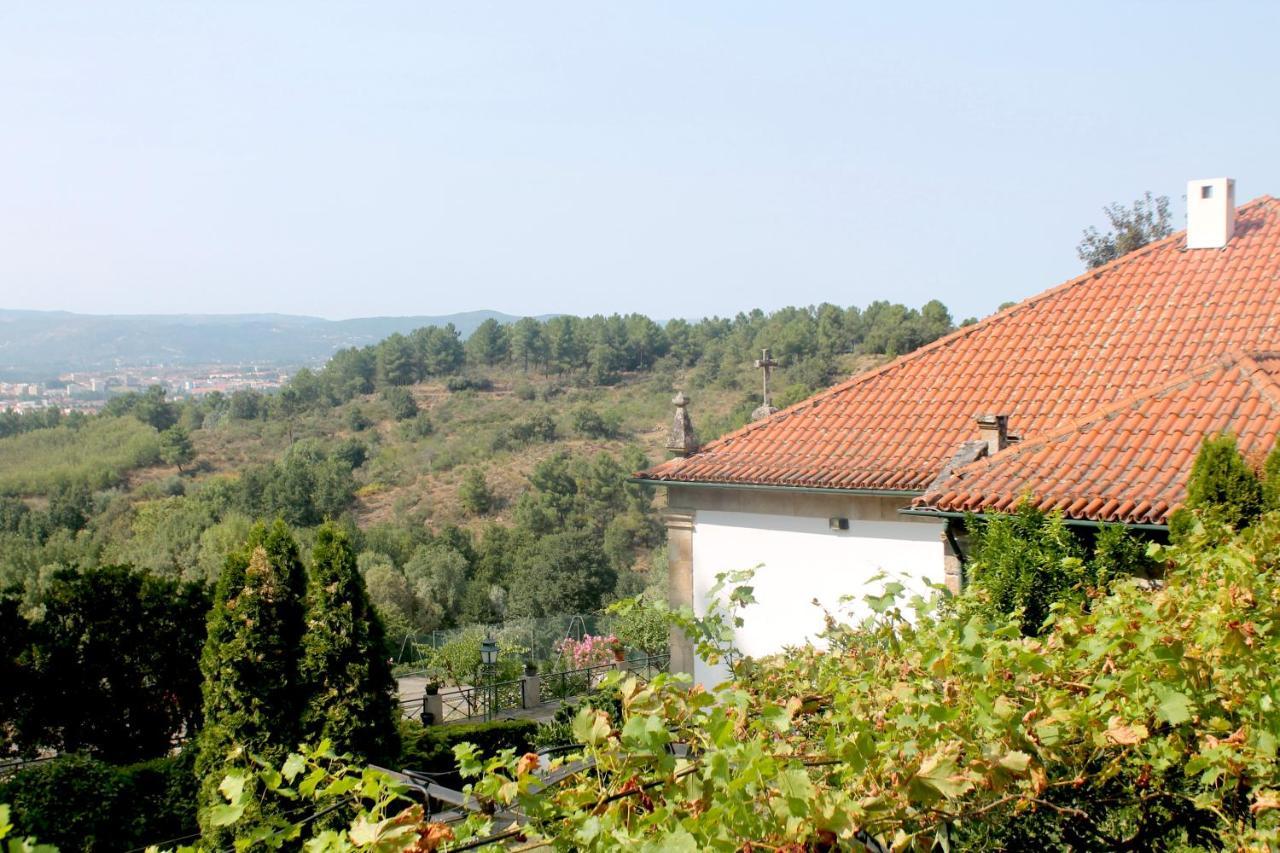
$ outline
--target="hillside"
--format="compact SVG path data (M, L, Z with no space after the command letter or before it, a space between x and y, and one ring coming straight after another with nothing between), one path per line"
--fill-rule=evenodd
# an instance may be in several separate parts
M676 389L692 397L691 415L704 442L742 425L760 402L758 356L763 346L774 347L773 402L780 407L955 328L945 307L935 301L918 310L883 302L860 309L825 305L658 325L643 315L523 319L509 326L487 317L464 343L457 327L428 326L337 352L320 370L300 369L279 392L238 391L170 401L162 387L112 396L100 416L0 414L0 588L17 591L34 608L57 568L128 564L164 578L212 582L258 522L279 519L292 527L306 547L324 520L335 520L350 536L371 596L395 638L469 623L584 612L665 583L665 537L652 490L628 481L629 475L662 459Z
M420 327L452 323L464 338L488 318L507 323L519 318L494 311L482 310L442 316L374 317L332 321L314 317L276 314L212 315L90 315L64 312L0 310L0 378L35 381L66 371L158 365L249 364L288 366L319 364L341 348L371 344L397 332L406 333Z

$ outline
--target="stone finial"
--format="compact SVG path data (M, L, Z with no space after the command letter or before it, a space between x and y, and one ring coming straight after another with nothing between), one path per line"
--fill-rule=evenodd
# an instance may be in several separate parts
M686 406L692 401L682 392L678 392L672 401L676 408L672 425L666 449L676 456L683 457L697 450L697 441L692 422Z

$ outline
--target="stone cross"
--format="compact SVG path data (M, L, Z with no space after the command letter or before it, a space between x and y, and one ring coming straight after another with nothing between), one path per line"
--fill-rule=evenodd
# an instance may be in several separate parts
M779 366L778 362L772 359L768 348L763 348L762 353L762 358L755 361L755 367L761 369L763 373L762 400L762 405L752 412L753 420L773 414L777 409L772 406L769 393L769 380L772 368Z
M763 375L763 388L762 403L766 406L770 405L769 386L769 380L772 368L778 366L778 362L772 359L768 348L762 349L762 358L755 361L754 364L756 368L762 369Z

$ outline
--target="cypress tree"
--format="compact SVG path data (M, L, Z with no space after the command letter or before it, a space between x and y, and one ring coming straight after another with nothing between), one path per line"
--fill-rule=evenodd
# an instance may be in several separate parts
M346 533L328 522L317 531L306 602L306 626L300 671L308 696L302 715L303 737L312 743L328 738L338 753L352 753L358 760L378 762L393 758L399 750L394 680L388 660L383 627L370 602L363 577L358 570L354 550Z
M206 843L225 847L225 832L209 824L208 809L224 801L217 788L228 770L236 766L252 767L251 756L278 763L298 743L301 696L297 674L299 651L303 628L301 591L305 577L296 546L288 527L278 520L270 529L257 524L242 551L230 556L218 581L202 657L204 725L199 736L196 772L200 785L199 818ZM252 826L252 816L238 826Z
M1263 508L1263 489L1262 484L1238 451L1235 437L1228 433L1206 437L1197 456L1188 480L1186 507L1200 511L1206 518L1224 523L1238 529L1247 526L1259 516Z
M1265 509L1271 511L1280 509L1280 440L1268 455L1263 466L1262 477Z

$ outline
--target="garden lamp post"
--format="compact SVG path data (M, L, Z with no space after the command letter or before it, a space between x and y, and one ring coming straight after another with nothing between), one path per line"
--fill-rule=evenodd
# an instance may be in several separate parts
M483 674L488 688L489 698L486 719L492 719L495 714L497 697L496 690L496 668L498 657L498 646L491 636L486 636L481 645L481 659Z

